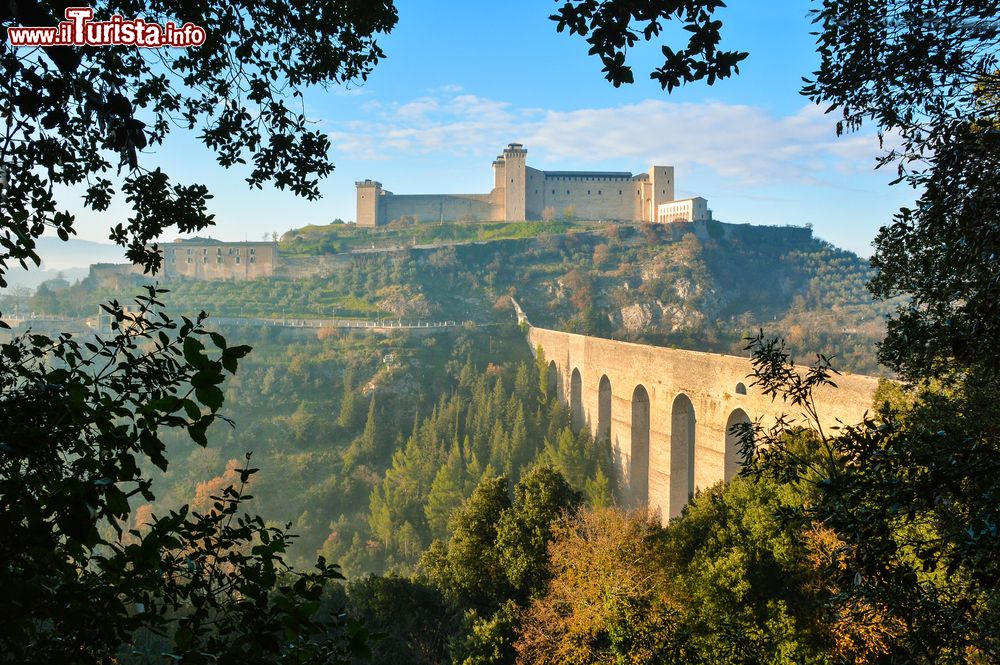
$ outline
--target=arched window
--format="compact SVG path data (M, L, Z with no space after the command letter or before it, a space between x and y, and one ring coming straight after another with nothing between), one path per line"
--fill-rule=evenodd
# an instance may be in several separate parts
M745 385L741 382L736 384L735 390L736 394L745 395L747 394L747 389Z

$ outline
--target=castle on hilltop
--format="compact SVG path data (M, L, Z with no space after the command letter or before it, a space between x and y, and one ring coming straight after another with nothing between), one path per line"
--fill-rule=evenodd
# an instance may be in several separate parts
M641 221L651 222L702 221L712 218L706 199L700 197L674 200L674 168L670 166L652 166L646 173L583 171L541 171L526 165L527 150L520 143L510 143L493 162L493 190L485 194L441 194L397 195L384 189L380 182L368 179L357 182L357 225L367 227L376 227L406 217L427 221L520 221L559 217L593 220Z

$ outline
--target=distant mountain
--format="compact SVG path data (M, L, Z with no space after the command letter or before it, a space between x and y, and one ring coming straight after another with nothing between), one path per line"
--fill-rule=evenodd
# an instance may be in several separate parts
M95 263L125 263L124 249L114 244L97 242L73 238L64 242L55 237L43 237L37 241L38 253L42 260L42 270L64 270L70 268L86 268Z
M73 238L64 242L55 237L42 237L37 242L37 251L42 260L41 267L23 270L16 263L10 266L6 280L13 286L36 288L41 282L54 278L61 272L66 279L71 282L84 277L88 274L89 266L95 263L125 263L124 250L117 245Z

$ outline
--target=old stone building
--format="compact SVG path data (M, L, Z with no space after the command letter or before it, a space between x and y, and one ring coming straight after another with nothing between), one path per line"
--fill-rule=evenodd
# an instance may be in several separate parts
M207 280L232 279L254 279L273 275L278 261L277 242L226 242L210 238L195 237L159 244L163 257L163 274L165 278L185 278Z
M381 182L366 180L357 182L357 222L359 226L377 226L405 217L428 221L518 221L542 219L549 215L591 220L655 221L702 221L711 218L706 199L700 198L674 201L674 167L654 165L646 173L579 171L542 171L526 165L527 150L520 143L510 143L493 162L493 189L485 194L398 195L382 188Z

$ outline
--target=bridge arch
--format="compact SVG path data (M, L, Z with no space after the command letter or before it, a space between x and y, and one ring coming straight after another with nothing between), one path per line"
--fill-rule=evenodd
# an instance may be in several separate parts
M646 505L648 501L650 420L650 403L649 396L643 385L639 384L634 389L631 400L631 436L629 482L632 500L635 505Z
M674 399L671 411L670 460L670 501L669 505L670 517L676 516L694 493L696 433L696 415L690 398L685 393L680 393Z
M584 412L582 396L582 378L579 368L574 368L571 375L570 386L570 401L572 424L577 428L581 427L584 423Z
M551 399L559 396L561 392L559 389L559 375L557 366L554 360L551 360L548 364L547 391L546 399Z
M743 409L737 408L730 415L727 421L725 431L724 464L724 479L727 483L738 474L741 466L741 460L739 452L740 448L739 436L731 431L734 426L744 423L749 423L752 421Z
M598 403L597 434L595 438L611 440L612 408L612 387L609 379L606 375L602 375L598 387Z

